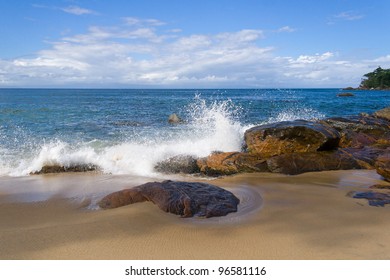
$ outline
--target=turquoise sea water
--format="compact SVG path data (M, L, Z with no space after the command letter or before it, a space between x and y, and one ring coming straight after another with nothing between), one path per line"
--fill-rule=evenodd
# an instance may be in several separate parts
M66 166L78 164L93 164L99 166L104 173L148 176L154 173L153 167L157 162L178 154L189 154L197 156L205 156L214 151L232 151L240 149L245 129L257 124L296 119L317 119L329 117L354 115L364 112L370 113L390 105L390 91L355 91L353 97L337 97L341 89L218 89L203 90L188 89L184 90L94 89L0 89L0 176L23 176L41 169L42 165L57 164ZM171 125L167 123L168 115L175 113L183 119L184 123L179 125Z

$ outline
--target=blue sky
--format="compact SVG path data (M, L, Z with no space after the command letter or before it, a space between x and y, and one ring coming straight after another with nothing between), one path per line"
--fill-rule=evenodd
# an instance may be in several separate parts
M390 0L324 0L320 1L298 0L144 0L79 0L20 0L16 1L0 0L0 87L96 87L192 88L315 87L334 87L357 86L363 74L373 70L378 66L390 68L390 38L387 19L390 13Z

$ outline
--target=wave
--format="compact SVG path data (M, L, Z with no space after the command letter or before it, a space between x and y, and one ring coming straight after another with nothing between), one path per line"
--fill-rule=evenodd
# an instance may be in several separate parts
M240 150L242 142L242 136L245 129L238 120L237 116L239 109L230 100L220 101L215 101L209 104L199 96L195 96L194 102L186 108L188 118L184 124L161 128L157 128L137 138L133 135L130 139L118 143L114 142L103 141L96 139L92 141L73 143L60 139L56 139L47 143L43 143L32 152L30 157L20 159L17 164L13 167L3 161L0 165L2 175L23 176L38 172L45 166L62 166L67 167L81 165L97 166L103 173L118 174L126 174L142 176L150 176L157 175L153 168L158 162L173 156L185 154L200 157L206 156L214 151L231 151Z
M101 172L109 174L124 174L148 177L160 176L153 168L159 162L178 155L190 155L196 157L204 157L215 151L221 151L225 152L242 150L244 132L253 125L249 124L243 124L240 120L244 109L234 104L230 99L210 101L203 99L200 95L196 95L192 103L185 107L182 113L185 117L185 123L170 126L164 125L151 128L147 127L148 131L123 139L110 141L98 139L88 141L82 140L69 141L69 136L40 143L36 140L29 139L23 140L31 143L25 146L29 150L23 149L18 153L8 151L0 146L0 175L17 176L24 176L39 172L44 166L61 166L67 168L77 166L96 166ZM321 116L317 111L309 110L296 110L289 112L283 112L266 122L272 122L295 119L311 119Z

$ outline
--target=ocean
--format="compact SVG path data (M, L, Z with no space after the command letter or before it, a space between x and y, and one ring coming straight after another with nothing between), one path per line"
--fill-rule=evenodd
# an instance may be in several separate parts
M337 97L342 89L0 89L0 176L26 176L41 169L45 165L71 166L76 165L95 165L105 174L121 174L150 177L160 176L153 168L158 162L176 155L206 156L214 151L236 151L241 149L245 130L256 125L280 121L300 119L321 119L329 117L357 115L362 112L371 113L390 105L390 91L353 91L354 97ZM168 116L174 112L184 121L179 124L168 124Z

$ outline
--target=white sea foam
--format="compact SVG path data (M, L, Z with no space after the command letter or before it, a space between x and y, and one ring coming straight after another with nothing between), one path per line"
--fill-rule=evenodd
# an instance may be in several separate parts
M155 176L154 167L158 162L176 155L192 155L196 157L206 156L214 151L236 151L241 149L243 134L245 129L240 123L237 118L240 109L234 106L230 100L220 101L215 101L209 104L199 96L196 96L193 103L187 109L188 118L185 124L163 128L166 130L157 130L146 137L129 140L114 144L106 143L102 146L97 144L93 141L88 143L80 143L73 145L62 140L58 140L43 144L30 157L20 160L17 166L11 170L2 167L3 175L22 176L41 170L44 165L57 165L67 167L77 165L97 165L104 173L117 174L126 174L142 176Z

